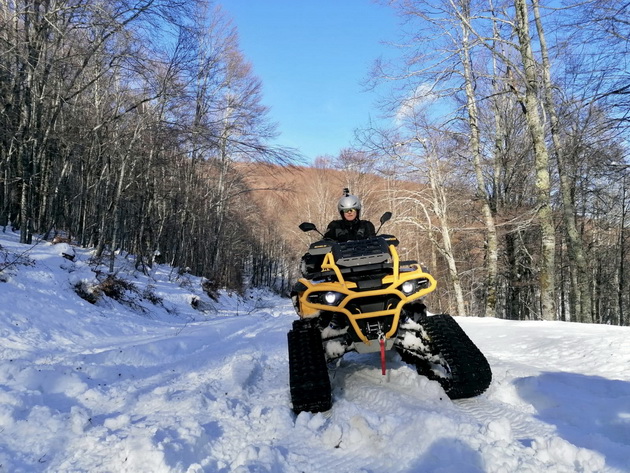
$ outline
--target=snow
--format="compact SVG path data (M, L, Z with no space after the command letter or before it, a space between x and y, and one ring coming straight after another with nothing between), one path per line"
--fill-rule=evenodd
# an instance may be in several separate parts
M476 398L451 402L438 384L419 376L396 355L388 352L388 374L381 375L379 354L347 354L331 371L334 405L328 413L293 415L289 397L286 335L296 317L290 301L255 290L241 298L224 292L216 302L201 290L201 280L165 266L154 266L148 276L133 270L132 258L117 258L117 277L135 285L118 301L103 295L93 304L79 297L74 287L90 292L107 273L97 274L89 250L41 242L33 246L21 245L17 234L8 231L0 238L0 472L275 472L446 472L451 473L630 472L630 328L555 322L521 322L468 317L456 319L489 360L494 376L490 390Z

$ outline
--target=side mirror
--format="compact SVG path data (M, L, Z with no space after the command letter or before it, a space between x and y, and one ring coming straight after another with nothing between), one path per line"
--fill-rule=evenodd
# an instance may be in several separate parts
M378 234L384 223L385 223L390 220L392 216L392 212L387 211L381 216L380 221L380 225L378 229L376 230L376 234Z
M299 225L300 230L301 230L304 232L312 231L317 229L315 224L308 222L304 222Z

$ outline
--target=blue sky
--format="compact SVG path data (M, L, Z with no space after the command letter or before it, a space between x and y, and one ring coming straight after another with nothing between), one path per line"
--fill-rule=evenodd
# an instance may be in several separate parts
M377 120L381 114L375 105L376 94L365 91L362 83L368 75L371 63L392 49L382 42L396 40L397 19L392 8L376 4L369 0L222 0L218 2L232 19L239 32L241 49L248 60L253 64L254 72L263 82L264 103L271 108L270 119L280 125L278 143L296 148L309 160L321 155L337 155L340 150L351 145L355 129L366 125L370 119Z

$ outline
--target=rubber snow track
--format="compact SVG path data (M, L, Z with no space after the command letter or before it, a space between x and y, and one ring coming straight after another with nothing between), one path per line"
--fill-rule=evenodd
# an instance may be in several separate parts
M299 320L294 322L292 330L288 332L289 379L292 402L294 412L299 413L303 411L316 412L328 411L331 407L331 390L329 378L320 331L316 326L312 326L307 322Z
M485 357L451 316L446 314L441 314L428 317L423 311L413 314L414 320L422 326L422 330L408 330L415 338L423 340L423 344L429 346L429 353L415 352L401 347L399 350L403 360L416 366L418 373L425 375L439 382L444 388L451 399L457 399L474 397L484 392L490 384L492 379L491 369ZM428 357L436 358L438 354L448 373L448 377L435 376L427 361Z

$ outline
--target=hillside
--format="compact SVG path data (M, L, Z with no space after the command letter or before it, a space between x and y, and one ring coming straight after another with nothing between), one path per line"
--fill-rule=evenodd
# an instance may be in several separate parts
M387 211L393 212L393 218L382 227L382 232L396 235L402 243L398 249L402 258L420 261L441 283L431 296L433 304L445 311L455 303L452 286L449 281L448 265L431 239L428 228L434 232L433 238L439 241L440 223L433 215L433 226L429 227L423 206L431 207L431 189L419 182L399 179L389 180L378 174L335 169L331 167L280 166L258 163L246 163L238 167L249 188L254 189L250 195L260 212L256 217L257 236L268 253L291 262L291 268L297 268L299 259L315 237L315 233L305 234L298 230L298 225L305 221L315 223L322 232L331 220L339 218L337 202L346 187L361 198L363 205L361 217L372 221L378 229L380 216ZM454 192L449 203L449 218L454 226L450 238L458 265L460 279L469 291L478 291L484 264L484 246L485 230L477 218L482 212L475 207L480 204L461 188ZM484 308L475 306L470 309L475 314Z
M289 301L264 293L249 293L245 298L223 293L214 301L203 291L201 280L166 266L154 266L147 276L134 271L132 258L119 259L115 278L107 279L90 260L90 251L42 242L32 247L19 244L18 234L8 233L0 235L0 472L152 472L277 472L418 472L484 473L517 472L630 472L630 328L550 322L517 322L492 319L456 318L488 358L495 377L489 390L477 398L452 402L437 384L421 377L394 355L388 359L389 373L382 377L378 360L369 355L346 356L331 372L335 405L327 414L292 414L287 379L286 333L296 317Z

